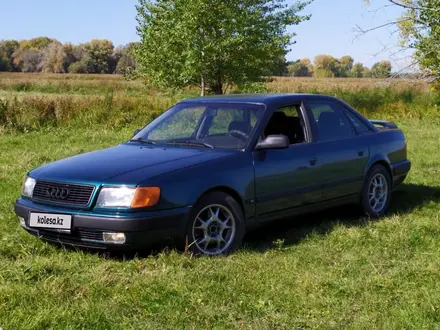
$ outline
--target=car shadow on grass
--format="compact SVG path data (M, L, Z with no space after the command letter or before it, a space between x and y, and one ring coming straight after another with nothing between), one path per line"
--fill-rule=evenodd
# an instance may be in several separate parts
M312 234L322 235L326 235L333 231L336 225L341 225L347 227L362 227L366 226L373 221L379 221L382 219L370 219L362 214L358 206L354 205L348 205L334 208L323 211L275 221L251 232L246 235L244 241L244 248L251 251L258 251L263 252L275 248L279 243L283 246L289 246L297 244ZM422 207L430 202L440 202L440 187L434 187L412 184L402 184L393 194L391 207L387 216L398 215L403 215L411 212L415 209ZM129 260L136 258L156 257L160 254L166 253L175 249L182 251L181 247L172 242L164 242L142 251L132 251L118 252L100 251L85 249L79 250L87 250L91 253L95 253L100 256L120 261ZM79 248L72 248L66 247L68 249L76 250Z
M380 219L373 219L363 216L358 206L354 205L348 205L310 214L307 214L296 217L275 221L256 230L249 233L245 236L244 245L247 250L265 251L273 248L279 244L286 246L297 244L312 234L322 235L326 235L333 231L335 226L340 225L347 227L363 227L372 221L380 221ZM387 216L402 215L412 212L415 209L419 208L430 202L436 202L440 201L440 187L435 187L412 184L403 184L393 193L391 206Z

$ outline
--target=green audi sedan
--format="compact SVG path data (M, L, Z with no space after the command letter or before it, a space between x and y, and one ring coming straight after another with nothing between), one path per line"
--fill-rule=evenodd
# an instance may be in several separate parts
M28 173L23 184L21 197L15 202L15 212L25 230L41 239L66 245L102 249L141 249L165 240L172 239L185 243L187 248L195 254L216 255L228 253L240 247L245 233L276 219L289 218L302 213L350 203L359 205L364 214L374 217L385 215L390 204L392 191L404 180L412 165L407 158L406 138L393 122L366 119L344 102L330 96L297 94L255 94L208 97L185 100L175 105L145 127L136 131L131 139L113 147L78 155L41 166Z

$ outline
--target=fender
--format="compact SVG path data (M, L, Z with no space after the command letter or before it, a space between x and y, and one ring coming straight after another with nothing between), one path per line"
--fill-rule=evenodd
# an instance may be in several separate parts
M368 172L371 168L373 166L378 163L385 166L389 173L391 177L392 180L393 178L393 174L391 162L385 153L375 153L377 154L370 155L370 158L365 166L363 175L365 181L365 178ZM370 151L371 153L371 148Z

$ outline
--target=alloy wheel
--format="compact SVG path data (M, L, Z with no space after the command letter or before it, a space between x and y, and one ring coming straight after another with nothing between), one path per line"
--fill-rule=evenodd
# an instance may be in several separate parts
M202 209L197 215L193 224L192 231L194 239L194 243L200 251L202 253L208 255L216 255L224 253L230 246L234 239L236 231L236 221L231 211L226 206L214 204L216 205L209 205Z
M376 173L372 178L370 182L368 193L368 198L370 207L373 211L378 213L382 211L385 207L387 202L388 196L388 184L386 179L384 175L380 173Z

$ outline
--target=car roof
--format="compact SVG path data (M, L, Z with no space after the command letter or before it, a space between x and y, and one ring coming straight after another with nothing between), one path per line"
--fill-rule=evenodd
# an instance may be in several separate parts
M298 93L292 94L269 93L267 94L237 94L217 95L200 97L189 99L184 100L181 102L188 103L208 102L221 103L257 103L268 104L274 102L284 102L282 101L296 102L313 99L315 100L319 99L326 100L324 99L330 100L329 99L333 100L337 99L333 97L325 95L313 94L302 94Z

